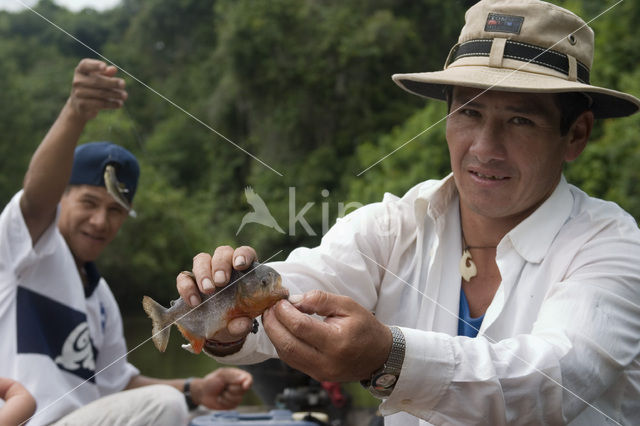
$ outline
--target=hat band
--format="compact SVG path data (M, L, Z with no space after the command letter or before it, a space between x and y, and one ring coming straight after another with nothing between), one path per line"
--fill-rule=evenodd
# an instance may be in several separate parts
M570 76L570 68L571 62L568 55L554 50L541 48L541 47L521 42L517 42L512 40L506 40L504 48L503 58L512 59L520 61L532 63L546 67ZM490 56L492 46L494 39L474 39L460 44L455 47L445 68L457 60L461 58L473 56ZM577 69L577 80L584 84L589 84L590 74L589 70L582 62L576 61Z

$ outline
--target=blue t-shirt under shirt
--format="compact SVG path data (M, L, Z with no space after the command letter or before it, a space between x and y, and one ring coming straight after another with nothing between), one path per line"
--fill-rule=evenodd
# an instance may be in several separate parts
M467 299L463 289L461 287L460 296L459 318L458 329L458 335L463 336L472 337L476 337L483 320L484 314L482 316L475 318L471 317L469 310L469 307Z

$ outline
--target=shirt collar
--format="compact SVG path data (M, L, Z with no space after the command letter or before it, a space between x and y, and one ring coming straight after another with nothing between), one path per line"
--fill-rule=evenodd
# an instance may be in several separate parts
M500 243L499 249L508 238L514 248L528 263L539 263L543 260L560 229L569 217L573 206L573 197L566 179L562 176L560 181L551 195L544 203L529 216L510 231L506 235Z
M424 186L420 188L414 207L414 213L418 224L422 226L425 214L435 221L439 217L445 214L451 203L457 196L457 192L452 172L449 175L432 185Z
M498 247L502 246L505 240L509 240L516 251L527 261L533 263L538 263L543 260L559 230L568 218L573 206L573 197L565 177L561 176L560 181L549 198L529 216L514 228L503 238ZM421 187L413 209L420 227L423 223L423 218L427 215L435 221L444 214L450 206L451 202L457 198L458 194L452 172L446 177L432 185Z

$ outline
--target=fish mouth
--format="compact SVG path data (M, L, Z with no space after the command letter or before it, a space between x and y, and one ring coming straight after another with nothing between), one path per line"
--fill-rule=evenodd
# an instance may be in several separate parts
M217 352L224 351L229 348L233 347L243 342L244 338L231 342L221 342L211 339L205 339L203 347L203 350L212 354L214 356Z
M288 299L290 295L289 290L286 288L282 287L279 291L278 294L284 299Z
M273 287L273 291L275 294L277 298L286 299L288 299L289 295L289 290L285 287L282 284L282 278L279 274L276 279L275 283Z
M283 299L288 299L290 295L289 291L286 287L282 286L282 276L278 275L275 286L276 295L282 298Z

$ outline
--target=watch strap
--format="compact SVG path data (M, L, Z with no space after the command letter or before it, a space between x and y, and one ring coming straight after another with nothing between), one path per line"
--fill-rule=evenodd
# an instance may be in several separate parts
M401 330L396 326L391 326L390 328L392 335L392 347L390 351L389 356L384 366L386 372L398 375L399 377L404 360L406 348L406 344L404 336Z
M183 387L183 392L187 406L188 406L189 411L195 410L199 405L194 402L192 398L191 389L191 383L194 377L190 377L185 380Z
M406 346L404 335L400 329L395 326L391 326L390 329L392 336L392 346L387 359L382 368L374 372L369 379L363 380L360 383L374 396L380 398L384 398L390 395L394 388L401 371L405 356ZM395 376L395 379L391 380L389 384L382 385L383 382L391 376Z

